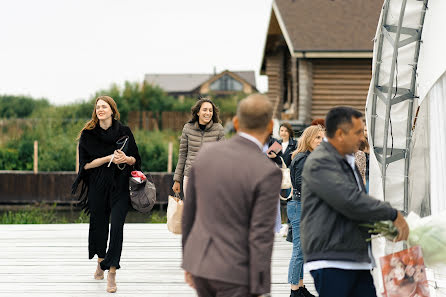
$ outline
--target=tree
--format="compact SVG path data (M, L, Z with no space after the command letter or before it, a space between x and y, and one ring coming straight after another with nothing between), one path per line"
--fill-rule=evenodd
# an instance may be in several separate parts
M30 116L34 111L43 109L50 106L50 105L47 99L34 99L30 97L22 96L18 96L4 95L0 97L0 118L25 118Z

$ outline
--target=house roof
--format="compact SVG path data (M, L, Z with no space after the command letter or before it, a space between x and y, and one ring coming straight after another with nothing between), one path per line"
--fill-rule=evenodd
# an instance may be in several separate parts
M254 71L234 71L231 73L233 73L239 76L252 86L255 88L256 88L256 84L255 73Z
M145 74L145 82L155 85L157 85L167 92L188 92L193 90L206 81L214 75L208 74Z
M295 52L318 51L346 51L350 52L359 51L372 51L373 47L373 41L378 23L381 10L383 4L383 0L274 0L273 5L273 13L276 17L289 49L291 53Z
M220 74L146 74L145 77L145 82L155 85L157 85L167 92L190 92L196 89L204 83L210 80L214 77ZM256 88L255 74L254 71L228 71L226 70L220 73L230 72L238 76L242 79Z

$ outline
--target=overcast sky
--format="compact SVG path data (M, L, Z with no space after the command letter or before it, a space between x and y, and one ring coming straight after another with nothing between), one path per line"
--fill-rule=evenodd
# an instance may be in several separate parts
M224 70L256 70L258 90L267 91L267 78L258 76L271 9L272 0L62 0L13 0L0 2L0 94L25 95L36 97L45 97L53 103L62 104L90 98L97 90L107 88L113 83L123 84L125 80L142 82L145 73L211 73L216 66L217 73Z

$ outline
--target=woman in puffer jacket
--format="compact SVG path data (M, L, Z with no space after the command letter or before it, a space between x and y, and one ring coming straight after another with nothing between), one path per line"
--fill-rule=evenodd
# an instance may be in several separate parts
M174 184L172 188L175 193L179 194L181 190L181 181L183 184L183 194L187 193L186 192L189 171L197 154L203 143L210 142L219 141L224 139L224 129L219 118L219 108L208 98L200 98L197 102L191 109L192 119L184 125L182 132L179 150L179 157L174 176Z

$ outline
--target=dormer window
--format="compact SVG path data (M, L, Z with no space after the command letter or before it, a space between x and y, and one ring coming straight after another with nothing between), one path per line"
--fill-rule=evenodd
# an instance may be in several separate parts
M243 90L243 86L241 83L230 76L226 74L222 76L222 77L211 83L210 88L213 91L241 91Z

